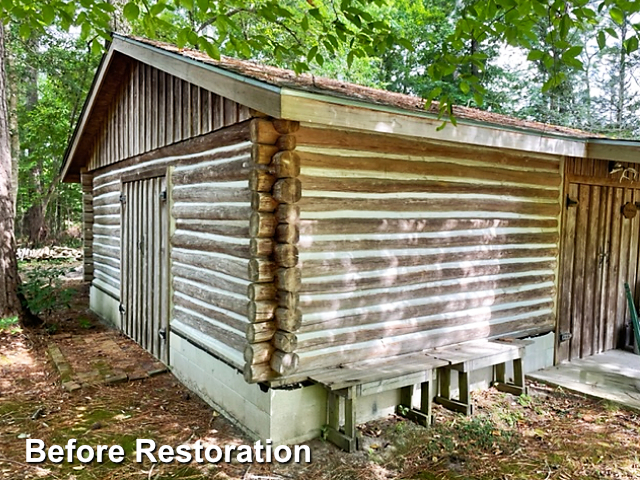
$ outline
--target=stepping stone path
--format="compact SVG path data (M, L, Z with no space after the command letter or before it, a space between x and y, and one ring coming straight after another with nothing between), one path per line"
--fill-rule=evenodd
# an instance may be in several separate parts
M60 374L62 387L69 391L73 391L96 384L107 384L144 379L167 371L166 366L127 337L116 331L107 331L98 333L75 335L55 335L51 337L52 341L48 347L48 354Z

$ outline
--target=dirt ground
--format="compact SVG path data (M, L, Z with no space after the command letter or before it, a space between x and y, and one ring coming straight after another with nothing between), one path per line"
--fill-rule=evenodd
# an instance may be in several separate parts
M185 388L169 372L138 380L106 385L93 385L70 393L61 387L61 379L46 353L47 347L56 336L93 334L107 330L87 308L87 287L72 279L67 285L77 288L71 308L56 311L46 317L45 327L28 330L0 323L0 478L13 480L42 478L86 480L103 479L261 479L502 479L640 479L640 414L609 403L601 403L558 390L530 383L530 396L514 397L491 390L474 393L476 413L470 419L435 406L436 425L428 430L395 416L360 426L363 439L361 451L347 455L320 439L309 442L313 462L304 465L226 464L137 464L131 460L136 438L150 438L160 444L177 445L201 440L219 445L238 445L252 443L229 422ZM77 438L79 444L122 445L128 454L122 464L43 463L39 465L25 464L25 443L28 438L44 440L46 444L65 444L69 438Z

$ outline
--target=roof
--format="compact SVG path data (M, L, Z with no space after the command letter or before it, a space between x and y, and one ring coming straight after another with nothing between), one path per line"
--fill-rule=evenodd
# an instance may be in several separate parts
M100 64L77 126L66 152L61 172L64 181L79 181L79 172L88 162L95 135L108 113L108 107L129 63L139 61L270 116L312 124L434 140L549 154L579 157L602 158L640 163L640 142L625 142L599 137L580 130L517 119L508 116L466 107L453 107L458 124L443 129L433 106L430 111L425 110L425 101L420 98L307 74L297 75L292 71L248 61L224 57L217 61L200 51L185 49L163 42L114 34L112 41Z
M286 87L321 94L325 94L380 105L391 106L410 111L425 112L426 101L419 97L379 89L305 73L297 74L293 71L250 61L221 56L220 60L214 60L202 51L178 47L168 43L137 37L127 37L136 41L173 53L221 68L278 87ZM453 106L453 113L456 118L476 121L493 124L578 138L590 138L603 136L572 128L519 119L509 116L462 106ZM438 115L438 106L434 102L428 112Z

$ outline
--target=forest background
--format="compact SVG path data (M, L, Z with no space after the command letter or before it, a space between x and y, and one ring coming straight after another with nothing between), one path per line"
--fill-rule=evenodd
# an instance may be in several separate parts
M272 4L266 10L231 9L224 15L213 15L208 1L196 2L183 0L178 3L155 3L153 37L180 45L199 44L213 56L225 54L328 77L442 101L444 107L454 104L469 106L526 119L572 127L617 138L640 138L640 58L635 15L616 8L592 9L586 21L560 25L552 15L539 15L527 27L531 32L529 44L522 46L486 35L450 42L469 12L465 3L446 0L396 0L365 2L349 17L348 9L340 12L352 23L362 22L393 35L382 42L354 43L354 39L342 38L340 29L313 29L314 10L320 16L326 13L311 0L304 0L310 10L297 22L287 21L299 0L284 0L288 9L277 10ZM5 65L14 180L16 221L15 230L19 245L37 246L53 243L80 244L81 193L77 185L60 183L59 169L101 56L106 35L93 32L87 22L67 33L69 25L52 24L38 30L15 19L5 27ZM104 11L112 17L112 27L124 34L149 35L149 16L142 15L135 3L114 2L113 11ZM449 69L443 59L443 51L456 56ZM201 38L217 38L218 42L204 43Z

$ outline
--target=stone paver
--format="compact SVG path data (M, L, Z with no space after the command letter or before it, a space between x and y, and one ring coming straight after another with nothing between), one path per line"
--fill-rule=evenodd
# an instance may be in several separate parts
M52 337L52 341L48 348L48 354L60 374L62 387L71 392L98 384L109 384L127 381L142 380L151 376L168 371L167 367L127 337L116 331L99 332L79 335L58 335Z

